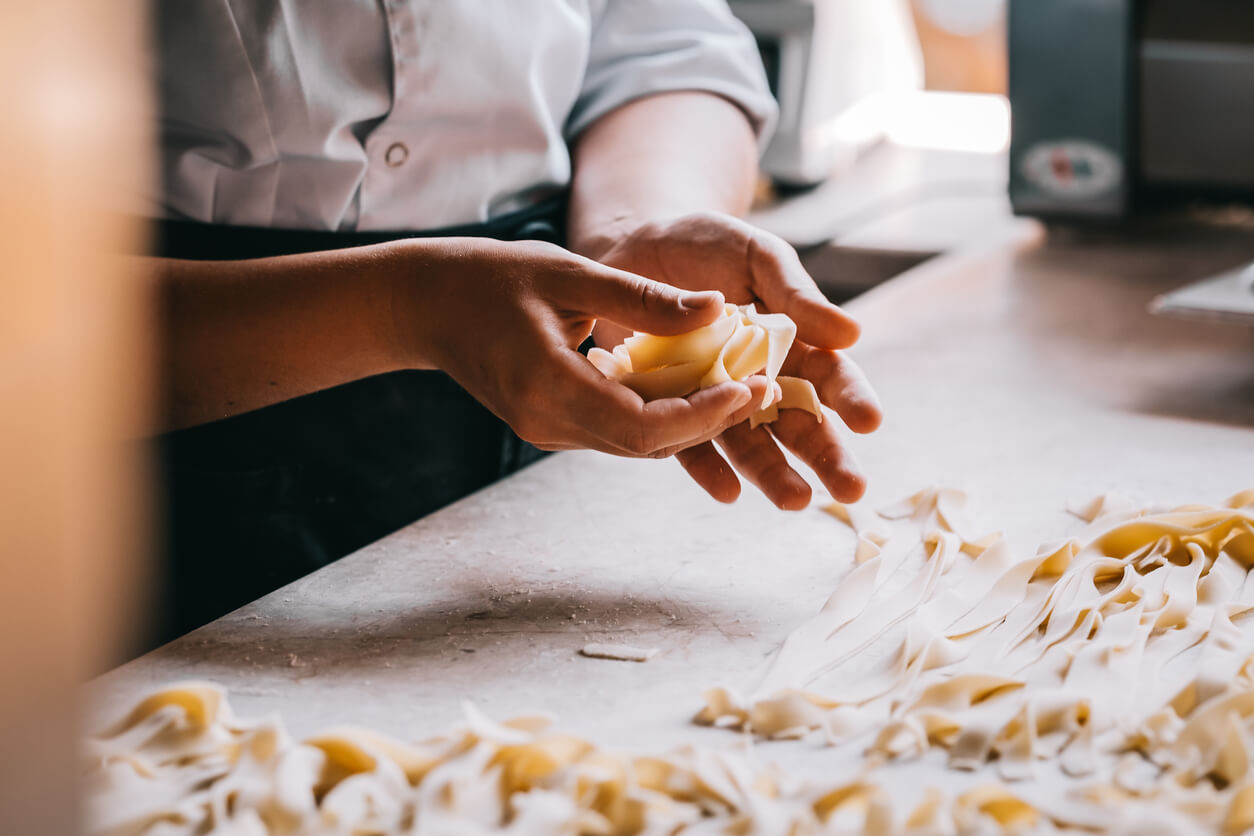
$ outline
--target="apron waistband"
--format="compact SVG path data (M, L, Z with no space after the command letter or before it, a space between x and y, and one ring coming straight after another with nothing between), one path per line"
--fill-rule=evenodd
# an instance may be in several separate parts
M153 254L162 257L196 260L240 260L370 245L407 238L452 237L482 237L508 241L539 240L561 244L565 237L566 198L563 194L485 222L424 230L349 232L273 228L212 224L189 221L159 220L154 223Z

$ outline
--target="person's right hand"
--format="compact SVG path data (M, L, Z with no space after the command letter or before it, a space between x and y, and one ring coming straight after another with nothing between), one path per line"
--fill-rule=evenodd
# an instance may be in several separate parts
M622 456L663 457L714 438L759 409L770 385L762 375L701 390L686 397L646 401L622 384L607 379L577 350L598 318L657 335L675 335L711 323L723 311L724 297L718 292L688 292L607 266L541 242L507 243L483 239L450 238L403 242L387 249L393 258L393 320L399 346L411 367L441 369L515 430L521 438L544 450L588 448Z

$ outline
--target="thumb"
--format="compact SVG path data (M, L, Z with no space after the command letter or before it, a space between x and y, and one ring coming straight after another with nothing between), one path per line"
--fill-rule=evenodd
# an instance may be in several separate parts
M716 291L691 292L620 270L599 265L599 269L583 276L573 291L574 298L567 303L592 317L611 321L627 328L664 336L680 334L711 323L724 312L724 296Z

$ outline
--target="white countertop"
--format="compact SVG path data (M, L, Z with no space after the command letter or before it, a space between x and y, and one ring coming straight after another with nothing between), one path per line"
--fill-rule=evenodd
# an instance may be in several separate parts
M113 716L143 692L175 679L208 678L228 686L239 714L279 711L298 736L332 724L362 724L405 738L428 736L455 722L467 698L496 719L539 709L557 714L559 728L634 751L669 749L682 743L737 744L737 734L692 725L704 687L740 683L795 625L816 611L852 562L853 537L840 523L814 509L792 515L775 510L751 489L732 507L708 499L672 461L634 461L587 453L562 453L395 533L261 600L95 680L87 687L94 717ZM864 325L864 339L854 352L882 396L888 418L878 433L852 442L871 479L870 502L887 501L937 482L964 483L982 500L982 518L1024 548L1077 529L1064 504L1113 489L1145 501L1216 501L1254 484L1254 330L1149 317L1148 300L1169 288L1254 258L1254 239L1230 230L1183 231L1139 241L1045 241L1036 224L1003 218L983 242L931 260L850 304ZM756 756L827 778L857 767L858 751L794 743L761 744ZM645 664L583 658L576 652L588 641L620 641L661 649ZM947 772L933 757L898 769L931 782L981 779Z

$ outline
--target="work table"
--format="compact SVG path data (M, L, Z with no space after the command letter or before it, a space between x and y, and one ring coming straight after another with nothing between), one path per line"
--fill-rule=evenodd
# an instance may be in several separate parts
M238 714L280 713L297 736L331 725L362 724L403 738L427 737L456 723L465 699L496 719L538 710L557 714L559 728L631 751L668 750L684 743L737 744L737 734L692 724L705 687L741 683L795 625L816 611L852 564L853 535L817 507L793 514L776 510L750 487L733 507L712 502L672 461L631 461L591 453L562 453L432 515L238 611L98 678L87 687L94 719L113 716L147 690L180 678L212 679L228 687ZM1153 318L1145 310L1154 295L1254 259L1254 234L1242 228L1164 228L1132 239L1086 234L1046 237L1040 225L1004 217L977 239L924 262L848 304L865 331L853 354L882 396L887 419L879 432L850 442L870 478L869 503L887 502L931 484L965 484L980 501L980 518L1024 549L1079 529L1064 505L1112 490L1152 502L1217 501L1254 484L1254 332L1240 327ZM851 755L802 743L766 743L756 748L759 758L784 762L801 771L852 769ZM619 641L661 650L645 664L583 658L577 652L588 641Z

